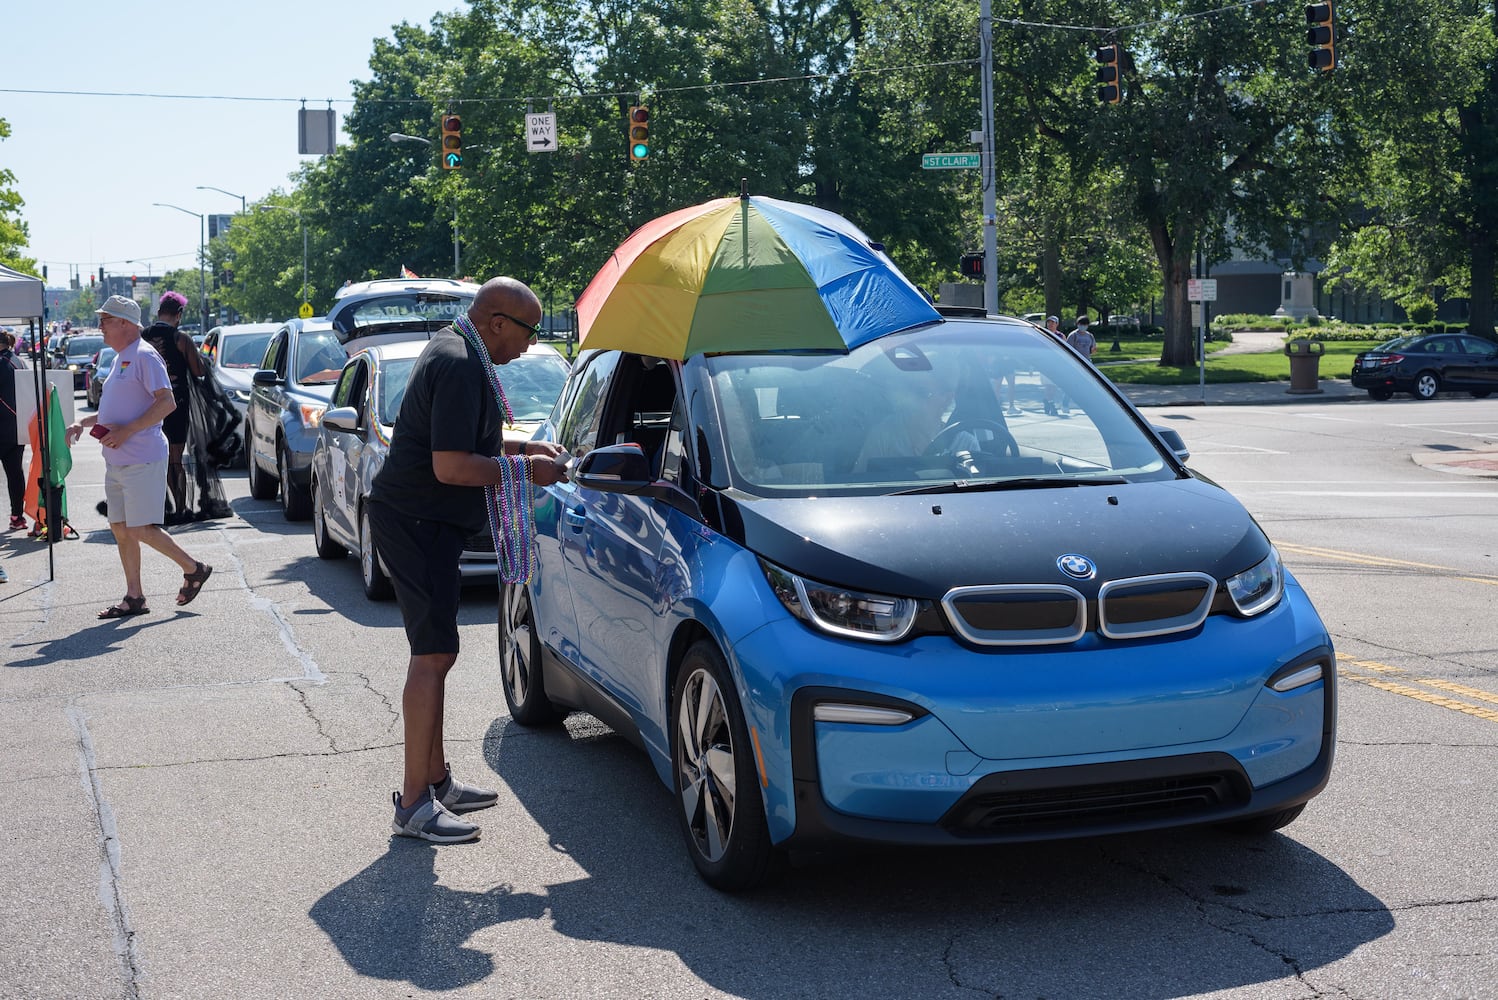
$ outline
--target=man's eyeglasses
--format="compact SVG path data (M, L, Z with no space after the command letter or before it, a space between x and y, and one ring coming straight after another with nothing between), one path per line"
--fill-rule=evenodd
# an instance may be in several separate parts
M539 336L539 332L538 328L525 323L506 313L498 311L495 315L514 323L527 330L532 341L538 340Z

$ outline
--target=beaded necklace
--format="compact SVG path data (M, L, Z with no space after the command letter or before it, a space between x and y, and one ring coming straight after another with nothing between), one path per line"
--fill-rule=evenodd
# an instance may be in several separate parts
M535 533L530 466L525 455L505 456L502 447L500 455L493 457L500 469L501 483L484 487L485 501L501 580L508 583L525 583L532 574ZM485 367L491 388L505 423L513 423L512 412L487 348L469 317L460 315L453 325L474 350Z

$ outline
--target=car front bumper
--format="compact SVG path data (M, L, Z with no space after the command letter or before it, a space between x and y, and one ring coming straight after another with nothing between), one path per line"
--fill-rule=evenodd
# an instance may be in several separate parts
M739 642L732 653L748 688L747 713L758 753L772 838L786 847L815 847L846 840L912 844L965 844L1083 836L1244 818L1287 808L1317 795L1328 779L1335 745L1335 658L1324 628L1299 586L1293 586L1276 609L1248 622L1216 615L1188 637L1169 642L1095 643L1089 648L1050 650L1024 664L1010 653L971 650L938 636L886 647L813 635L795 619L770 624ZM856 724L815 720L817 703L903 707L915 716L901 725ZM1322 678L1283 693L1266 687L1269 678L1319 663ZM1139 686L1069 686L1065 677L1098 677L1100 672L1140 678ZM1169 660L1195 671L1170 698L1148 677L1177 678ZM936 663L943 677L920 674ZM816 669L787 671L798 662Z

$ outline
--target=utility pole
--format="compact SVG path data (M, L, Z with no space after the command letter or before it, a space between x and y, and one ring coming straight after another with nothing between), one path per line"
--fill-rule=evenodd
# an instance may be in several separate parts
M981 107L983 137L982 148L983 222L984 244L984 304L986 313L991 316L997 315L996 206L996 171L994 151L993 97L992 0L980 0Z

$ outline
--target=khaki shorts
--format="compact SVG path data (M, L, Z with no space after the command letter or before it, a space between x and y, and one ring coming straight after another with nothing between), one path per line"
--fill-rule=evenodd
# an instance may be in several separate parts
M111 524L123 523L128 527L139 527L162 523L164 518L167 460L163 459L157 462L125 465L106 464L105 483L105 495Z

